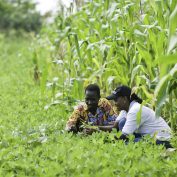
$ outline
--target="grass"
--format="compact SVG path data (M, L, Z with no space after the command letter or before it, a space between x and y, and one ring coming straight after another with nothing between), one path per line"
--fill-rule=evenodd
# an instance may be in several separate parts
M52 106L47 110L44 110L44 106L50 101L50 96L41 96L41 87L33 81L33 76L34 64L32 60L33 56L30 47L32 41L29 39L14 38L16 37L7 38L1 37L0 44L0 102L1 100L0 112L0 176L47 176L51 177L58 176L119 176L123 177L134 176L176 176L177 170L177 152L168 155L162 146L155 146L146 142L142 142L135 144L131 143L126 145L122 142L112 142L115 133L108 134L106 133L94 134L91 136L85 137L81 135L76 135L68 134L63 131L68 115L67 107L62 106L59 104ZM43 62L43 57L40 62Z

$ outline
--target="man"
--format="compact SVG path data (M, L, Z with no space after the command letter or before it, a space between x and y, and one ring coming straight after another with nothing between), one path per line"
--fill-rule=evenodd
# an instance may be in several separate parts
M66 125L66 130L70 132L70 131L75 132L82 131L82 130L87 134L91 134L99 129L104 131L104 126L109 126L113 124L117 116L113 110L111 105L107 99L103 98L100 97L100 88L95 84L91 84L86 87L85 92L85 103L83 104L78 105L70 117ZM84 124L88 125L92 125L88 128L82 128ZM106 132L108 130L106 129L105 129ZM91 127L93 126L94 128Z
M162 117L157 118L155 115L155 112L151 109L145 106L141 106L142 100L135 93L131 94L131 90L129 87L125 86L120 86L115 89L111 95L106 98L109 100L114 100L116 104L116 105L121 112L122 116L124 112L124 117L119 115L119 119L116 120L120 123L118 124L124 124L121 131L122 131L122 135L121 135L120 139L127 140L129 134L134 134L139 136L139 138L135 138L135 141L139 141L141 139L140 136L148 135L155 136L156 138L156 144L164 144L166 148L171 147L171 146L169 142L171 129ZM140 117L140 122L137 121L137 116L139 115Z

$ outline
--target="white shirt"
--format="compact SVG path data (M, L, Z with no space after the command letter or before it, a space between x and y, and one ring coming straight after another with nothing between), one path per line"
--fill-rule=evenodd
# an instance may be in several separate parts
M127 112L124 110L120 111L120 112L117 118L116 117L116 122L119 122L122 118L126 118L127 116Z
M153 110L145 106L142 106L141 119L139 124L138 125L137 118L137 114L140 110L141 106L138 102L132 101L129 107L129 110L126 117L126 122L122 130L123 134L131 134L135 132L137 133L144 134L149 134L152 136L156 135L156 138L160 140L168 140L170 139L170 135L171 129L162 117L156 118L155 113Z

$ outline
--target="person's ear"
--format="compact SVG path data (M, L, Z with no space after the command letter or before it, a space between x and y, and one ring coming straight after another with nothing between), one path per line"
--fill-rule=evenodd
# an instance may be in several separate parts
M123 99L123 103L125 104L128 100L126 96L124 96Z
M131 101L127 98L129 97L125 97L127 103L129 104L130 102Z

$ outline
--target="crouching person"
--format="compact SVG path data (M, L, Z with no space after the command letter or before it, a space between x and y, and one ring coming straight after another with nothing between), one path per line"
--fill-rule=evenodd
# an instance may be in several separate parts
M65 129L69 132L73 132L77 133L78 131L82 131L87 134L91 134L96 131L100 130L107 131L111 131L115 122L117 116L112 107L110 103L107 99L103 98L100 97L100 88L95 84L91 84L86 87L85 92L85 103L78 105L70 117L66 125ZM83 125L92 125L88 127L86 126L84 127Z
M171 129L170 128L166 122L162 117L157 118L155 115L155 112L151 109L145 106L141 106L142 101L135 93L131 94L131 90L129 87L125 86L119 86L119 87L115 89L111 95L106 98L109 100L114 100L117 107L121 112L125 116L120 116L119 123L119 128L122 132L120 139L127 140L128 140L128 136L126 135L133 134L135 135L135 142L140 141L142 136L149 135L153 137L156 136L156 144L163 144L166 148L170 148L171 146L169 142ZM140 116L141 115L139 124L137 121L137 115L141 112Z

